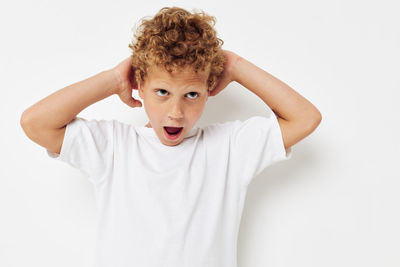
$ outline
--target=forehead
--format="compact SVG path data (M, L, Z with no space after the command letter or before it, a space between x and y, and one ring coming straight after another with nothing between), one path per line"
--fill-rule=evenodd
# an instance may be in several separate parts
M161 83L165 83L169 85L173 84L176 85L190 85L188 84L202 85L206 86L208 77L208 71L200 72L195 72L192 67L186 66L175 70L171 72L169 72L161 66L153 65L149 67L147 75L148 75L148 79L150 84Z

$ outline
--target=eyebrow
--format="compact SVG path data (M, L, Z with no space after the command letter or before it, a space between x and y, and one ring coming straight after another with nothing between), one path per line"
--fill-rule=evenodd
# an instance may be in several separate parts
M169 88L170 87L171 87L168 83L164 82L156 82L151 86L155 89L162 89L166 90L166 88L164 88L164 86ZM203 90L199 88L203 88L203 84L201 83L196 83L189 85L188 90L194 90L201 91Z

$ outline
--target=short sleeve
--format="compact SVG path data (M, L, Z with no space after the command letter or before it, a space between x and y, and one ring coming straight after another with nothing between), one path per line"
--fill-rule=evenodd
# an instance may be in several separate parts
M239 176L242 181L244 186L248 186L252 179L267 167L272 165L280 161L290 159L292 156L292 148L285 149L282 134L276 115L272 111L270 117L254 116L244 121L237 120L233 122L230 134L231 139L230 141L232 160L233 158L235 171Z
M67 163L80 170L88 176L91 183L97 184L110 173L113 165L113 160L114 128L114 120L87 120L83 118L77 117L67 124L63 142L61 149L60 154L55 153L48 150L47 151L48 156Z

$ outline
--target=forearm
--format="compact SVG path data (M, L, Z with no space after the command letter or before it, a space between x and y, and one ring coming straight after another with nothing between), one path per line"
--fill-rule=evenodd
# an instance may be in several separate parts
M288 121L302 120L309 121L314 119L317 120L320 114L316 107L310 102L286 84L267 72L245 59L241 57L235 64L233 74L234 80L242 85L262 99L279 117Z
M76 117L77 114L90 105L114 94L119 81L112 71L108 70L101 72L86 79L63 88L57 91L36 103L24 111L21 120L21 124L28 124L36 129L58 129L63 127Z

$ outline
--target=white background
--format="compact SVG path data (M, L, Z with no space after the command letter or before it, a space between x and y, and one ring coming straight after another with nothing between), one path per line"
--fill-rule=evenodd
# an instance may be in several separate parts
M400 3L394 0L372 1L339 0L335 1L215 1L62 1L2 1L0 5L1 148L0 157L0 267L38 266L43 267L91 267L95 241L96 211L94 189L84 174L68 165L47 156L45 149L29 139L20 126L20 116L26 108L59 89L113 67L130 54L128 45L132 38L134 25L144 16L152 16L162 7L176 5L187 9L198 8L217 18L216 30L225 43L223 48L233 51L282 80L314 104L322 114L322 122L313 133L292 147L293 155L291 160L279 163L263 171L249 187L238 241L238 267L259 267L304 266L311 267L400 266L400 192L399 155L400 45ZM210 98L198 126L270 113L264 101L234 81L218 95ZM78 115L90 119L115 119L136 125L146 125L147 119L143 108L130 108L114 95L88 107Z

